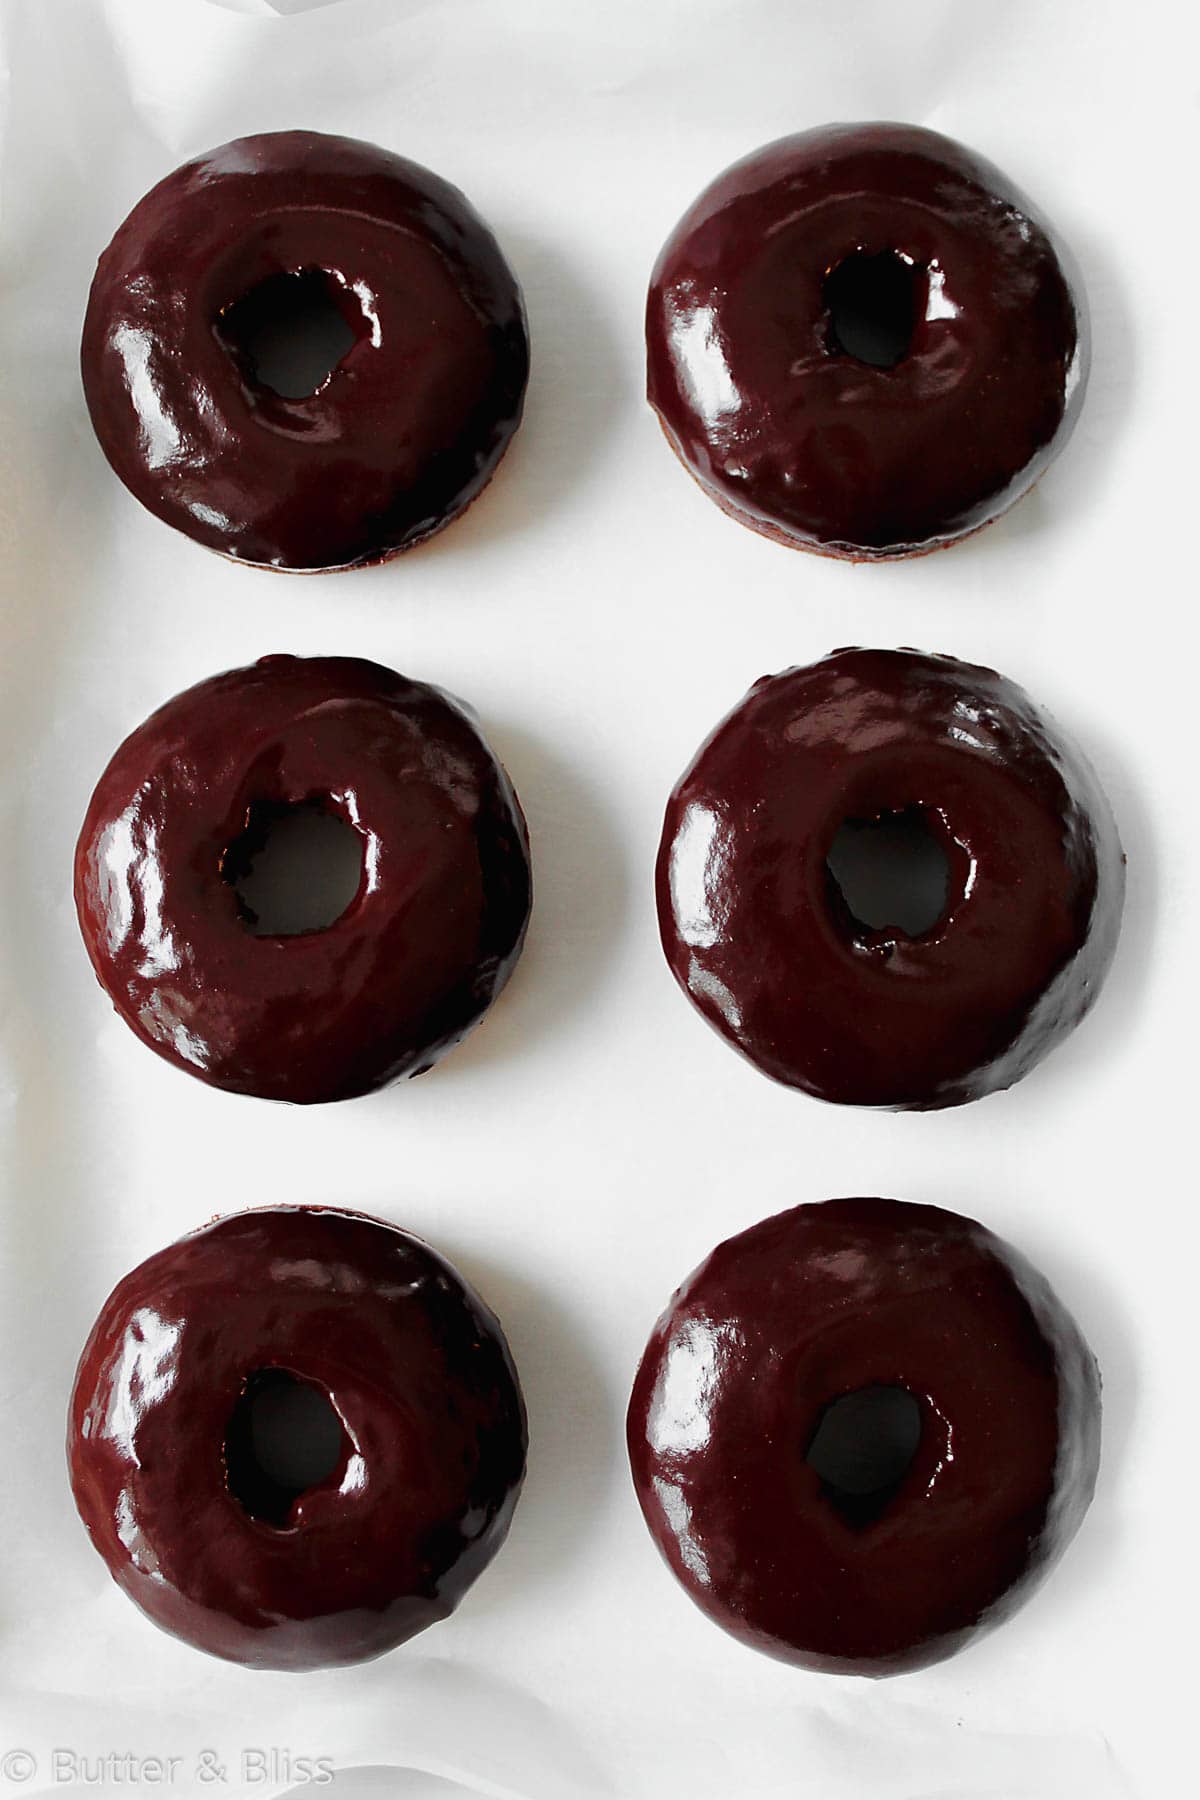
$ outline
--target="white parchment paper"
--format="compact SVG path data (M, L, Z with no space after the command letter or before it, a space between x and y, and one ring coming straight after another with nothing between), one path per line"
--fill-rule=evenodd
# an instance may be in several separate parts
M603 0L0 0L0 648L0 1131L0 1800L6 1794L384 1794L406 1800L1112 1800L1191 1793L1189 1656L1195 1634L1194 1215L1195 583L1196 25L1163 0ZM787 1204L865 1191L934 1202L976 1214L1031 1253L1078 1315L1105 1371L1106 1451L1097 1502L1066 1561L1020 1618L949 1664L882 1685L798 1674L748 1653L707 1624L661 1568L628 1486L620 1425L644 1335L675 1284L718 1239ZM650 874L666 792L704 734L756 676L852 642L916 645L994 664L1023 682L1083 740L1112 794L1131 863L1125 938L1104 1000L1071 1042L1014 1092L947 1115L891 1117L828 1109L768 1084L702 1027L673 987L657 945ZM507 1325L531 1407L531 1473L509 1544L453 1620L368 1668L290 1678L224 1667L153 1631L113 1587L75 1518L64 1474L63 1416L75 1358L98 1305L127 1267L219 1210L274 1199L360 1205L426 1234L480 1286ZM532 824L538 902L527 954L510 990L472 1041L427 1080L341 1107L294 1111L212 1092L150 1056L115 1018L93 981L73 923L69 855L91 786L117 742L162 699L214 671L280 651L362 653L445 685L472 701L513 774ZM223 565L141 511L109 473L91 436L76 375L79 326L95 257L141 192L185 157L242 133L297 125L360 134L425 162L461 185L495 227L527 291L535 360L525 427L490 491L430 546L379 570L301 582ZM1029 501L967 546L903 566L854 569L778 549L725 520L679 471L642 400L641 314L648 271L662 238L701 186L734 157L777 135L836 117L922 121L965 139L1010 171L1060 225L1086 270L1097 346L1091 391L1075 441Z

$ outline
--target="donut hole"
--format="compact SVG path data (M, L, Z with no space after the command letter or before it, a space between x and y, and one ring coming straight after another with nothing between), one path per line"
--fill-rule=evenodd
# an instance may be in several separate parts
M292 804L259 803L248 808L244 829L223 854L220 865L223 878L234 890L242 923L254 936L287 937L326 930L345 914L358 893L363 877L363 838L354 827L319 798Z
M919 315L922 273L910 258L891 250L876 254L856 252L837 264L825 277L824 298L829 318L831 348L873 368L892 369L908 356Z
M367 322L355 293L333 275L317 268L271 275L222 311L217 324L217 335L248 381L286 399L307 398L319 390L367 329Z
M902 1386L874 1385L847 1393L825 1407L805 1451L805 1461L820 1479L822 1493L844 1523L855 1529L861 1529L877 1521L897 1493L913 1463L922 1435L922 1411L914 1395Z
M857 931L875 932L893 930L915 939L931 932L947 912L951 875L950 859L941 835L932 828L926 808L918 805L895 811L884 811L873 818L847 818L838 829L826 857L826 869L836 895Z
M229 1421L224 1449L226 1481L230 1493L251 1517L280 1529L288 1524L295 1502L306 1492L329 1482L346 1461L349 1444L341 1421L326 1391L280 1368L265 1368L249 1373Z

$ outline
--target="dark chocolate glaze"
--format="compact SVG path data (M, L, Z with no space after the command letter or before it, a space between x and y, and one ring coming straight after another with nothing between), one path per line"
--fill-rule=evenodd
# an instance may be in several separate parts
M81 931L99 980L134 1033L166 1059L217 1087L281 1100L315 1102L346 1098L428 1069L475 1025L510 976L523 944L532 899L527 837L515 791L466 709L439 690L360 659L275 656L200 683L161 707L119 747L92 796L76 850L75 893ZM255 936L240 916L238 895L222 874L223 859L257 806L292 806L313 799L344 818L363 838L363 872L356 898L329 928L293 936Z
M67 1454L75 1500L90 1537L118 1584L156 1624L205 1651L250 1666L290 1670L356 1662L381 1654L449 1614L504 1541L523 1479L528 1433L517 1376L499 1322L450 1265L428 1246L391 1225L345 1210L277 1207L228 1216L157 1253L124 1278L103 1307L81 1357L70 1407ZM232 1414L250 1376L264 1369L283 1369L323 1390L340 1418L345 1445L329 1479L301 1493L282 1526L267 1525L246 1511L227 1485L224 1448Z
M149 510L203 544L241 561L288 570L325 570L378 561L423 540L458 515L487 484L520 420L530 357L520 290L488 228L457 189L418 165L358 140L292 130L236 140L174 171L138 203L101 257L91 291L82 340L83 389L100 444L120 479ZM304 399L287 399L259 384L221 337L222 317L270 276L325 270L356 341L318 390Z
M1084 396L1089 338L1081 288L1061 245L1014 185L987 161L939 134L903 124L829 125L770 144L737 163L704 191L667 240L652 275L647 311L648 397L683 464L716 502L746 525L788 544L859 560L898 556L937 548L991 521L1028 490L1066 441ZM877 368L845 354L832 331L825 280L848 256L891 253L910 259L916 275L916 325L908 353L895 367Z
M668 802L657 868L658 913L664 950L675 978L707 1020L767 1075L826 1100L899 1109L944 1107L975 1099L1016 1082L1079 1023L1098 995L1117 943L1124 895L1124 860L1109 804L1085 758L1016 684L987 669L913 651L849 649L758 682L702 746ZM897 927L870 931L851 916L825 862L841 823L918 806L946 852L950 878L946 911L929 933L913 938Z
M1043 1277L1012 1248L970 1219L936 1208L863 1197L802 1206L768 1219L719 1246L679 1289L654 1329L637 1375L627 1420L633 1479L647 1523L669 1567L705 1613L740 1640L785 1661L825 1672L890 1675L941 1660L1016 1610L1071 1541L1093 1496L1100 1451L1100 1383L1095 1361L1074 1322ZM843 1395L876 1385L906 1388L920 1406L922 1436L905 1478L873 1523L848 1524L805 1457L826 1407Z

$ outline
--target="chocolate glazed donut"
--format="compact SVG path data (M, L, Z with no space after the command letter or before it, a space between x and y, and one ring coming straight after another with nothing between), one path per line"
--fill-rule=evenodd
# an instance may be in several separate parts
M75 1501L93 1542L120 1587L157 1625L211 1654L260 1668L295 1670L355 1662L379 1655L449 1614L503 1543L523 1480L527 1437L524 1406L509 1350L496 1318L449 1264L423 1243L391 1225L340 1209L276 1207L225 1217L154 1255L123 1279L100 1312L79 1363L70 1409L68 1456ZM268 1464L255 1411L273 1391L322 1399L332 1435L323 1476L303 1488Z
M646 1521L667 1564L706 1615L746 1644L802 1668L877 1677L915 1669L949 1656L1022 1605L1075 1535L1093 1495L1100 1452L1100 1387L1097 1366L1079 1330L1043 1277L1016 1251L970 1219L936 1208L867 1197L796 1207L723 1243L679 1289L649 1338L627 1414L633 1479Z
M75 896L82 935L98 978L131 1030L162 1057L216 1087L281 1100L317 1103L357 1095L428 1069L476 1024L509 978L523 944L532 899L525 824L513 787L465 708L438 690L361 659L275 656L200 683L161 707L119 747L92 796L75 853ZM242 865L275 821L312 807L343 821L361 840L361 874L351 903L327 929L261 936L236 887Z
M849 649L758 682L702 746L668 802L657 866L658 913L664 951L675 978L704 1017L765 1074L828 1101L899 1109L944 1107L972 1100L1017 1082L1077 1026L1097 997L1117 944L1124 893L1124 860L1110 806L1087 760L1016 684L985 668L913 651ZM841 827L911 822L943 853L946 875L944 904L931 928L913 935L893 922L874 928L852 914L828 859Z
M1082 288L1062 245L1014 184L983 158L937 133L902 124L830 125L770 144L733 166L705 190L668 238L652 275L646 317L649 399L681 461L712 499L740 522L784 544L858 561L904 556L939 548L992 521L1028 490L1066 442L1083 399L1090 352Z
M138 203L100 259L91 290L82 339L82 382L96 435L116 474L147 508L197 541L239 561L293 571L328 570L378 562L433 535L465 509L489 481L520 421L530 358L520 290L491 232L456 188L424 168L370 144L312 132L290 131L240 139L196 159L169 175ZM341 358L313 391L289 395L270 386L256 363L256 347L273 327L311 314L340 316Z

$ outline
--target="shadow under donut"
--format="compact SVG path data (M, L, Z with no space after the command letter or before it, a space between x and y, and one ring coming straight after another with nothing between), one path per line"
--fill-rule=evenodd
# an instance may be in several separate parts
M486 1061L520 1055L526 1046L539 1047L544 1038L582 1024L592 998L605 977L630 905L630 878L625 849L607 799L560 754L521 729L486 722L488 740L509 773L528 821L533 875L533 910L525 948L509 983L475 1031L426 1078L445 1082L466 1075Z
M622 357L609 320L588 283L553 246L504 227L502 220L496 229L500 244L523 289L529 321L531 369L522 423L489 485L467 511L444 531L406 553L403 562L449 554L460 556L532 527L567 504L612 451L613 425L622 408L636 401L640 369L631 370Z
M594 1355L576 1312L571 1312L543 1285L535 1285L514 1269L494 1265L450 1241L442 1248L498 1315L511 1349L528 1409L530 1446L527 1476L508 1540L463 1607L505 1607L509 1597L546 1583L562 1587L598 1513L625 1472L620 1406L606 1390Z

